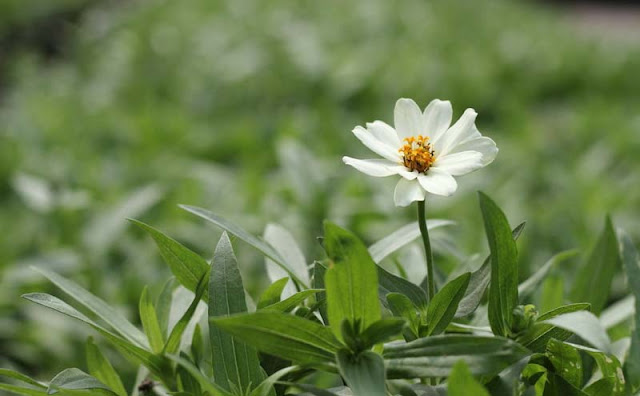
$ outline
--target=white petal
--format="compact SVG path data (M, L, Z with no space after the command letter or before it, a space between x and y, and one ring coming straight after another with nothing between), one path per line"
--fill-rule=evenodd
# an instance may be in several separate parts
M372 123L367 123L367 130L372 134L379 140L387 145L399 148L402 146L401 139L399 139L396 131L389 125L382 121L375 121Z
M366 159L362 160L349 157L346 156L342 158L344 163L353 167L359 171L373 177L384 177L396 174L389 166L396 166L396 165L386 160L380 159Z
M438 157L434 164L432 169L439 169L444 171L453 176L460 176L469 173L482 167L483 165L482 160L483 156L482 153L475 151L462 151L457 153L450 153L444 156Z
M399 138L403 139L407 137L416 136L425 134L424 126L422 118L423 116L422 112L416 103L412 99L401 98L396 103L394 113L394 125Z
M411 181L401 178L397 184L394 193L394 201L396 206L406 207L410 204L415 201L423 201L425 198L425 191L420 186L417 181Z
M392 170L396 173L400 175L404 178L408 180L413 180L417 178L419 174L419 172L415 170L411 170L407 169L404 165L395 165L389 168Z
M439 137L449 128L452 118L452 107L450 101L443 101L436 99L429 103L424 112L423 117L423 124L425 129L425 133L430 137L432 141Z
M457 188L457 181L448 173L436 168L430 168L427 173L418 176L418 182L427 192L438 195L449 196L455 192Z
M402 157L398 150L400 148L397 146L393 147L379 140L372 134L362 127L358 125L353 131L354 135L367 147L372 151L377 154L393 162L399 162Z
M459 152L468 151L476 151L481 153L482 157L481 161L483 166L490 164L495 158L499 150L498 149L495 142L491 139L487 137L479 136L474 138L466 140L455 147L448 154Z
M458 121L439 137L432 142L432 146L436 152L437 155L445 155L450 151L458 144L471 137L474 136L477 131L474 124L477 114L474 109L467 109L463 114Z

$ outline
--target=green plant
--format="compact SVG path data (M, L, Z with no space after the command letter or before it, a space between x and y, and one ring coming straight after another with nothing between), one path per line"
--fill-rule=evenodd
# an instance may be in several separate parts
M292 239L285 232L271 233L270 242L251 235L238 226L206 210L186 205L184 209L226 230L216 247L211 263L153 227L137 221L131 221L152 236L177 282L169 281L154 301L145 287L138 306L143 332L131 324L120 313L70 280L40 267L39 271L96 319L92 319L58 298L44 293L29 293L23 297L89 325L134 364L142 367L133 394L226 395L273 395L299 391L320 395L344 394L345 389L319 389L314 377L324 372L336 387L344 383L355 396L396 394L415 395L447 392L451 395L476 394L517 395L626 395L638 392L638 334L612 342L594 308L610 287L601 282L584 301L558 306L541 314L527 300L547 280L552 268L570 254L555 257L525 282L518 284L518 259L515 244L523 229L523 224L512 230L502 210L488 197L480 192L480 206L491 253L480 267L455 276L439 285L437 293L430 299L424 288L379 266L374 259L376 249L365 245L354 234L330 222L325 222L321 242L327 256L314 262L309 269L305 260L291 260ZM16 381L0 384L0 389L24 395L67 394L128 394L116 372L91 337L87 342L87 373L75 368L64 370L48 383L41 383L11 370L1 370L0 374ZM592 282L608 264L622 262L635 294L640 274L640 258L629 238L623 232L617 237L608 218L602 234L576 282ZM228 233L250 245L289 275L273 282L261 295L257 306L247 297ZM169 319L176 287L191 290L192 298L172 325ZM393 244L400 234L394 233L376 245ZM289 280L296 292L282 294ZM208 305L205 323L197 317L205 312L200 305ZM303 270L311 277L297 276Z

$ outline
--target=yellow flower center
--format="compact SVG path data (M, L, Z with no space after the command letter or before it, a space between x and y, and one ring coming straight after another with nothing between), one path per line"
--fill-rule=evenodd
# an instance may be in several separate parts
M412 170L416 170L421 173L425 173L435 161L435 154L429 142L428 144L429 137L420 135L416 137L409 137L402 140L407 143L398 151L403 154L403 165Z

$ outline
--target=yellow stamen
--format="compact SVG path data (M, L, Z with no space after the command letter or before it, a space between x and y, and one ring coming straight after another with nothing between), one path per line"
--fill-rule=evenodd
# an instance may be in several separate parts
M426 173L427 171L435 161L435 154L431 147L430 143L428 143L429 137L419 135L416 137L410 137L402 139L407 143L398 151L403 154L403 165L412 170L416 170L421 173Z

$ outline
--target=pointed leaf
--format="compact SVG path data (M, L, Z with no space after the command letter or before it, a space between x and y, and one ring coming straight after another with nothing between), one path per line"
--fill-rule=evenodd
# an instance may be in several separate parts
M87 341L86 350L86 357L88 369L90 374L100 381L105 384L117 394L120 396L127 396L127 393L118 374L116 372L109 361L104 356L90 336Z
M143 348L150 348L146 337L139 329L134 326L119 312L111 307L105 302L89 292L75 283L47 269L34 267L34 269L46 277L68 295L107 323L118 333L128 340Z
M257 353L254 349L232 337L217 326L210 326L210 339L213 357L214 382L224 389L230 391L235 387L242 389L254 388L264 380L265 376L260 366ZM209 318L212 319L247 312L243 283L231 243L226 232L223 233L215 249L209 284Z
M606 303L609 295L612 280L615 273L620 267L620 257L618 247L618 243L611 219L607 216L603 231L600 236L587 261L578 273L575 279L572 290L571 295L572 300L576 302L590 302L594 315L599 315Z
M381 318L381 309L378 297L378 280L376 266L363 243L353 234L329 222L325 222L325 233L324 246L330 261L325 277L329 322L334 333L340 340L342 336L340 326L343 320L347 320L353 324L358 320L362 328L366 328Z
M264 241L272 247L280 256L291 270L296 274L299 279L303 280L304 284L309 285L310 282L306 259L295 239L287 229L277 224L269 223L266 227L263 236ZM286 270L267 257L265 262L268 276L273 281L289 275ZM284 298L294 294L297 290L292 280L285 289L285 293Z
M102 394L117 395L110 388L92 376L76 368L70 368L61 372L52 379L49 385L47 392L52 394L61 389L64 390L88 390Z
M536 323L523 334L515 338L518 342L535 352L545 352L547 344L550 339L555 339L563 341L569 338L573 333L563 328L557 327L550 324L544 323L544 321L563 314L571 312L575 312L584 310L587 311L591 306L587 303L571 304L562 306L540 315Z
M385 372L384 361L381 356L371 351L367 351L354 356L348 350L343 349L338 352L337 357L337 363L341 374L350 388L354 396L386 396L385 379Z
M302 303L307 299L313 295L324 290L316 289L307 289L292 295L286 299L282 301L270 305L263 308L264 310L268 310L284 312L289 312Z
M550 258L543 266L525 281L518 286L519 299L524 303L527 297L534 293L539 286L546 278L549 273L554 266L576 256L580 251L573 249L571 250L567 250L559 253Z
M466 361L473 375L492 376L530 354L525 348L507 338L497 337L466 335L439 335L419 339L408 343L391 343L384 346L384 357L386 362L388 378L404 378L445 377L449 376L454 364L461 359Z
M194 314L207 288L208 278L208 270L202 277L198 283L193 301L185 312L175 325L172 330L163 349L163 353L168 354L175 354L179 349L183 334Z
M462 275L446 284L441 290L436 293L433 299L430 303L427 312L427 320L428 324L427 331L427 335L436 335L442 333L447 327L452 320L458 308L458 304L464 295L470 279L471 273L466 273Z
M548 323L572 332L579 336L587 342L605 353L612 353L613 349L609 338L605 330L601 325L597 317L588 311L577 311L563 314L546 320L543 323Z
M417 285L403 278L397 276L387 271L383 268L377 265L376 267L378 276L379 288L379 293L380 297L386 299L386 296L390 293L399 293L406 296L421 310L425 309L428 305L428 299L427 295L423 289Z
M265 307L276 303L280 301L283 290L289 281L288 276L273 282L262 294L258 300L257 309L260 309Z
M380 343L386 342L400 334L404 328L406 324L405 320L400 318L384 318L374 323L363 331L360 335L360 339L366 349Z
M383 238L370 246L368 250L374 262L379 263L386 257L415 240L421 235L419 229L418 222L412 222L400 228L389 235ZM429 231L445 226L455 225L455 222L449 220L435 219L427 220L427 227Z
M334 361L335 354L342 346L328 328L317 323L293 315L267 311L259 311L251 314L239 315L222 318L210 318L210 322L216 327L221 329L257 349L264 352L292 361L302 363L325 363Z
M489 321L494 334L505 336L510 335L512 320L513 309L518 305L518 272L517 251L510 227L505 215L491 199L483 193L479 193L480 204L487 236L491 253L491 285L489 291Z
M178 356L173 355L169 355L168 358L176 363L183 368L193 376L193 378L197 380L203 390L213 396L234 396L231 392L227 391L216 384L210 381L193 363L188 360Z
M288 264L272 246L254 236L235 224L202 208L185 205L178 205L183 209L216 225L233 235L239 238L255 248L266 256L286 271L293 280L305 288L308 288L308 284L298 277L293 269L289 268Z
M167 236L158 230L142 222L136 220L130 219L130 221L142 229L149 233L156 243L162 257L179 283L191 291L195 292L198 282L207 271L209 266L205 259L173 239Z
M158 322L157 315L154 307L148 294L148 288L145 286L142 293L139 304L139 308L140 318L145 332L148 338L151 349L154 353L159 353L163 350L164 342L162 331Z

